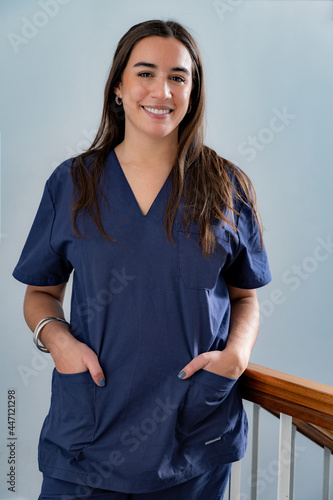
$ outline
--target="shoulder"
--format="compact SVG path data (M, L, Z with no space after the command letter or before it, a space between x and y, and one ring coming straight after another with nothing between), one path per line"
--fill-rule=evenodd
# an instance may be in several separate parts
M205 160L209 162L211 167L215 170L222 183L228 183L227 190L230 194L234 203L239 207L243 205L243 203L248 203L252 204L253 200L255 197L255 193L253 185L247 174L235 163L221 156L212 149L204 145L203 153L205 157Z
M53 171L48 180L49 185L58 184L67 181L72 178L72 172L77 166L79 162L84 164L85 167L89 170L91 170L93 165L94 155L90 153L90 154L85 153L80 155L73 157L68 158L58 165Z
M83 164L87 171L91 171L93 167L94 154L87 155L86 153L75 157L71 157L67 159L57 166L48 179L47 182L50 187L60 187L68 183L73 185L73 173L77 167L80 162L81 166Z
M54 185L55 186L57 186L65 181L68 181L69 178L71 178L71 169L74 158L69 158L57 166L49 177L47 181L47 182L50 187Z
M206 163L208 163L216 169L222 171L227 174L231 182L237 183L238 179L249 180L247 174L237 165L233 162L220 155L214 150L208 146L204 145L202 152Z
M54 204L60 201L63 201L65 197L71 196L73 189L73 184L71 171L74 158L69 158L57 166L49 177L46 182L46 188Z

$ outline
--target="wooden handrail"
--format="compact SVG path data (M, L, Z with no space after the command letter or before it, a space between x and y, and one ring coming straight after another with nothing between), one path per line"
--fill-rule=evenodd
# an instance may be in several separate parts
M297 428L297 430L305 436L310 439L318 445L323 447L327 447L333 454L333 432L310 423L303 422L300 420L293 418L293 423Z
M308 423L333 431L333 387L288 374L258 365L250 363L248 367L242 376L240 386L243 398L252 402L256 403L265 408L289 415L304 423ZM332 438L331 433L327 433L328 439ZM311 426L314 433L315 426ZM305 427L303 429L305 433Z

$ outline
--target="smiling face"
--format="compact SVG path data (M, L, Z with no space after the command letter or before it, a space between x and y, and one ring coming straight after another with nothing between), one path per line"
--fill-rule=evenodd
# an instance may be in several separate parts
M166 137L173 138L177 143L178 137L178 126L188 111L192 86L192 60L187 48L179 41L174 38L165 38L157 36L141 39L134 47L122 75L122 80L114 90L118 97L122 98L125 115L125 139L131 134L135 134L138 139L145 137L160 139Z

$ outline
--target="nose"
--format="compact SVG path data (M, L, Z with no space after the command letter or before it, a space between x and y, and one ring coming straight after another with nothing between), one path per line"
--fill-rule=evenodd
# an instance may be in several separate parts
M153 87L151 90L151 96L161 100L167 99L171 97L172 96L171 91L169 84L169 81L165 78L161 77L155 79Z

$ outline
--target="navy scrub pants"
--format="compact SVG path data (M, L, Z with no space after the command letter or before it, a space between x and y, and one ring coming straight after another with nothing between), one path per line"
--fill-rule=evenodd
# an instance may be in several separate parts
M224 464L216 467L192 479L180 484L164 490L150 493L132 494L123 493L79 486L73 483L52 478L44 475L41 494L38 500L144 500L222 500L231 470L231 464Z

